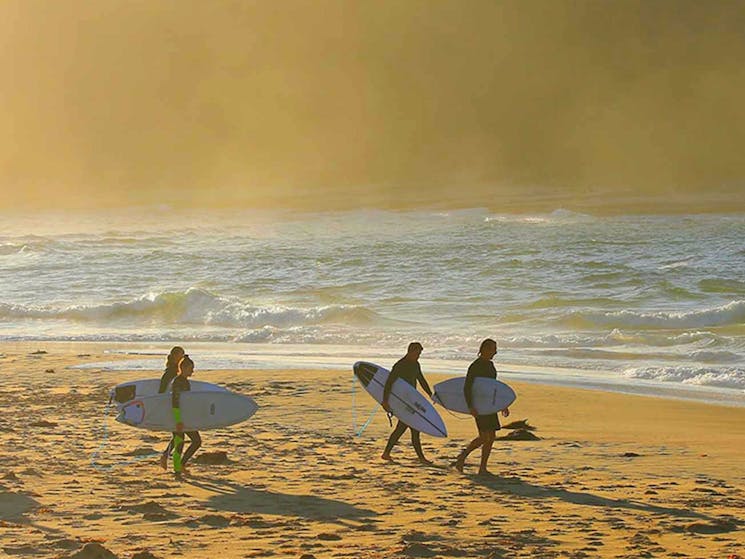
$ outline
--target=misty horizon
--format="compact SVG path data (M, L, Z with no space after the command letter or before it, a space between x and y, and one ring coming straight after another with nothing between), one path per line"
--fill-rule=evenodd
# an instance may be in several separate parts
M745 138L745 114L741 100L745 87L745 4L733 2L658 1L650 2L385 2L294 1L276 5L259 2L5 2L0 8L4 44L0 54L3 139L0 170L0 208L111 207L164 203L178 207L292 207L303 208L483 206L514 211L560 207L584 209L611 204L651 211L688 207L728 211L745 209L745 162L740 154Z

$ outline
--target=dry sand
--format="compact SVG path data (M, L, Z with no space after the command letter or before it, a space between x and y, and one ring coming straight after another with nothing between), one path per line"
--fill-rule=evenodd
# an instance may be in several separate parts
M192 463L190 477L180 482L158 467L157 458L145 455L164 449L169 436L130 428L102 418L109 388L116 383L143 377L143 373L69 369L72 364L128 357L103 355L103 345L39 344L0 345L0 553L12 557L258 557L297 558L472 557L476 558L549 557L666 557L719 558L745 557L745 409L529 384L514 384L519 396L509 420L529 418L540 441L497 441L490 463L496 478L476 478L478 451L470 457L464 476L447 467L475 432L472 419L443 414L451 435L447 440L423 436L424 450L435 466L419 466L406 434L393 452L396 462L389 465L378 459L391 427L380 412L360 438L352 437L351 371L207 371L197 370L194 378L222 383L253 396L262 407L253 419L230 430L204 432L201 453L227 451L227 464ZM374 406L371 397L357 389L359 419ZM429 376L432 383L445 378Z

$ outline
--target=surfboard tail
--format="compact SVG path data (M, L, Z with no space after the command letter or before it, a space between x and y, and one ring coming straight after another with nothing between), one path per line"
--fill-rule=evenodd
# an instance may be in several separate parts
M353 371L355 375L364 387L367 387L376 373L378 369L374 366L368 363L359 361L361 362L356 362L353 366Z

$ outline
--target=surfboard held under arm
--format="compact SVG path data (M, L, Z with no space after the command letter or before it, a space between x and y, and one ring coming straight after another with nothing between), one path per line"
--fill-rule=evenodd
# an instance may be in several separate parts
M406 425L421 432L437 437L447 437L447 431L443 421L439 414L425 396L416 390L414 386L399 378L394 381L389 399L389 403L392 413ZM378 403L382 404L384 387L391 371L372 363L360 361L354 364L353 369L355 375L364 388Z
M474 379L472 390L472 402L478 414L485 415L498 412L510 406L516 400L516 395L512 388L498 380L489 378L479 377ZM464 391L465 377L456 377L437 384L433 387L433 400L449 410L467 414L470 413L466 401Z
M257 411L258 406L254 400L248 396L234 393L226 390L192 390L180 393L180 407L185 431L198 431L222 428L239 423L248 419ZM160 394L133 399L122 405L116 420L127 425L153 431L175 431L176 422L173 417L172 396L169 392Z
M121 383L110 390L110 400L115 404L118 409L131 400L159 394L160 379L140 379L142 380L130 381ZM213 383L197 380L190 380L191 389L195 391L229 391L224 387ZM170 393L170 382L166 391Z

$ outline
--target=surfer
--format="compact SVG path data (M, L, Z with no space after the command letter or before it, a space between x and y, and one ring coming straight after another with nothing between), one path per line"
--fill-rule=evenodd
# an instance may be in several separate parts
M426 393L431 397L432 393L430 388L422 373L418 360L424 347L418 342L411 342L408 347L406 355L394 364L384 387L382 406L387 412L391 412L389 400L393 384L398 377L402 379L416 388L418 381ZM390 436L381 458L388 461L393 461L389 453L408 427L411 431L411 441L421 464L432 464L432 462L426 459L422 450L419 431L408 426L399 419L397 424Z
M201 445L201 437L197 431L191 431L184 433L184 428L180 406L180 397L181 393L190 390L190 384L188 379L192 374L194 370L194 363L188 355L184 355L178 363L178 375L173 382L172 387L172 403L173 415L176 422L176 430L173 434L172 444L173 448L173 457L174 471L178 476L185 472L185 465ZM184 434L188 436L190 440L190 444L185 453L182 454L184 442Z
M492 359L497 352L497 342L492 339L486 339L481 343L477 359L469 366L464 387L464 395L471 414L474 416L479 434L477 438L473 439L457 458L453 466L462 473L468 455L481 445L482 450L480 466L478 474L484 476L491 475L487 468L487 464L497 430L501 429L497 413L479 415L474 407L472 391L473 384L475 377L483 377L496 379L497 373ZM500 411L504 417L509 416L509 408Z
M161 378L158 392L162 394L166 392L170 384L178 374L178 362L184 357L185 353L184 349L179 346L174 346L167 357L165 370ZM171 439L161 456L159 462L161 467L167 471L168 456L171 454L173 447L172 448L173 439Z

